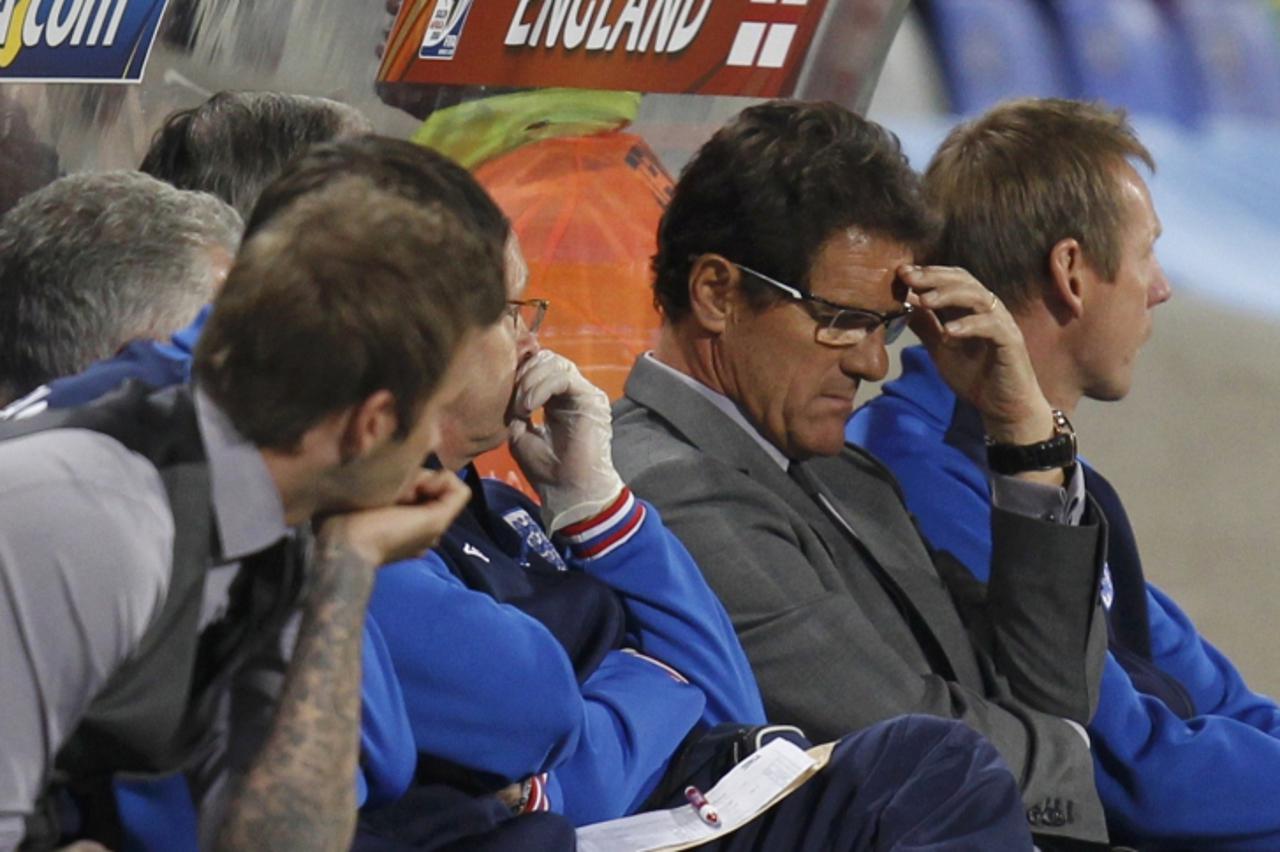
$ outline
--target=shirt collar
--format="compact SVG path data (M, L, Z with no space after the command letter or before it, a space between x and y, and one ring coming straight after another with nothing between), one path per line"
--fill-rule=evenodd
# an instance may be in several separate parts
M270 547L287 534L283 505L278 491L258 448L238 433L225 413L197 387L195 397L197 421L209 466L213 509L221 545L221 556L226 561L235 561Z
M784 453L763 436L753 424L744 416L739 408L730 398L713 390L692 377L663 363L653 356L653 352L645 352L644 357L651 363L694 390L708 400L756 441L768 456L785 472L791 463Z

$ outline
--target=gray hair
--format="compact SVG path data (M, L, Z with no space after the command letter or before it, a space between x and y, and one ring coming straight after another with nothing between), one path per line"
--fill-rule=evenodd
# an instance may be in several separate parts
M111 356L132 339L165 337L189 323L216 291L215 265L219 251L234 258L242 229L241 217L229 206L210 194L180 190L137 172L106 172L70 175L30 194L0 219L0 401L13 398L56 377L78 372L96 361Z
M354 107L325 98L272 92L221 92L213 95L201 105L171 114L156 134L140 166L140 170L180 188L211 192L233 206L247 221L260 192L281 173L285 165L313 144L369 132L373 125Z

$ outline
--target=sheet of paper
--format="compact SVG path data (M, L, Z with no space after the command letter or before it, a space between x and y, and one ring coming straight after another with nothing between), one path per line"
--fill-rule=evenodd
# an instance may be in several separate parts
M703 843L741 827L790 793L825 765L829 759L834 743L813 748L807 753L785 739L775 739L736 766L706 793L707 800L716 807L722 827L712 827L703 822L691 806L655 811L584 827L577 831L578 852L673 852Z

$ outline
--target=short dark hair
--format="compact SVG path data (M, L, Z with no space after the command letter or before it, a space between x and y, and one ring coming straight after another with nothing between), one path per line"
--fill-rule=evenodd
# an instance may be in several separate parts
M1140 142L1122 110L1111 110L1101 105L1061 99L1025 99L1000 104L982 116L953 129L934 156L924 175L925 190L941 215L944 224L930 260L967 269L1015 311L1040 296L1048 274L1050 250L1061 239L1077 238L1088 258L1106 279L1114 278L1119 266L1123 207L1117 169L1134 158L1154 170L1152 155Z
M240 240L241 219L231 207L207 193L183 191L135 171L70 174L30 194L0 218L0 401L11 399L57 377L79 372L137 338L165 338L188 323L213 295L219 280L214 273L220 256L231 258Z
M312 144L329 141L343 134L369 131L369 122L356 108L324 98L271 92L220 92L215 94L199 106L170 114L155 135L139 170L179 187L209 192L225 200L247 219L260 191L281 172L286 164Z
M442 203L418 204L378 188L368 178L353 176L335 180L295 201L246 240L214 307L195 354L195 378L243 435L258 446L285 450L295 447L304 433L326 416L357 404L378 390L389 390L396 399L399 438L405 436L440 382L460 339L471 329L498 321L505 302L502 249Z
M655 302L669 320L678 320L689 311L688 279L694 258L710 251L805 289L810 268L821 244L840 231L854 226L915 248L929 239L933 222L923 201L918 175L911 169L894 134L832 102L770 101L744 110L703 145L682 171L658 230L658 250L654 258Z
M292 163L281 176L263 191L248 220L245 237L250 236L298 199L336 179L353 175L363 176L378 188L419 204L439 202L503 249L510 230L508 220L496 203L468 171L443 154L408 141L371 134L367 134L314 146Z

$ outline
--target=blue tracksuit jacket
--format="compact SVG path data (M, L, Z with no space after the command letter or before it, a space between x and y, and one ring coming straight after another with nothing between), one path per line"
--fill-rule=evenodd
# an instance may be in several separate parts
M424 556L382 568L378 576L368 616L383 634L402 689L420 759L418 775L422 781L469 779L474 789L492 788L545 772L548 806L580 825L632 813L649 796L687 734L696 727L730 721L761 725L766 719L756 683L727 615L682 544L661 523L654 508L625 492L613 508L548 540L533 502L503 483L480 479L469 471L474 498L438 548Z
M1280 850L1280 706L1250 691L1230 661L1200 636L1187 616L1155 586L1140 583L1142 568L1123 507L1105 479L1086 466L1086 487L1101 505L1111 528L1108 559L1115 580L1114 601L1104 584L1104 602L1110 606L1111 649L1104 672L1099 706L1091 726L1097 783L1115 840L1151 849ZM847 439L870 450L892 469L905 490L907 503L933 546L953 552L981 581L987 578L990 556L990 501L983 443L975 412L948 389L922 347L904 350L902 377L886 385L883 394L856 412L847 427ZM1146 641L1145 660L1134 660L1133 645ZM1127 575L1140 579L1127 596L1121 580Z

